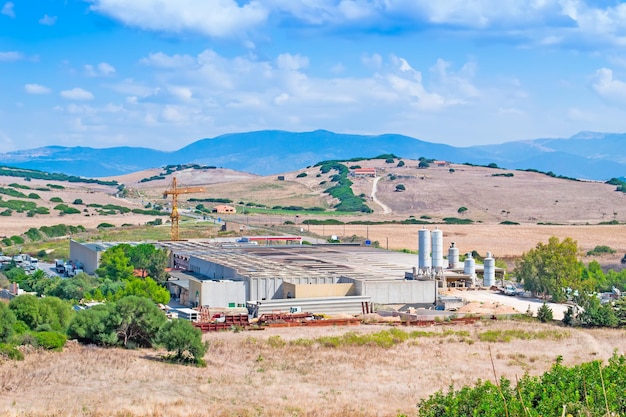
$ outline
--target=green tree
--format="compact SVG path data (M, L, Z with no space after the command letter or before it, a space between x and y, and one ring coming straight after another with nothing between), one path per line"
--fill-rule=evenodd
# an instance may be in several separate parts
M0 343L6 343L10 339L14 332L14 326L16 322L16 317L14 313L5 302L0 302Z
M619 323L619 319L611 303L602 304L597 296L588 294L582 294L576 300L577 304L581 307L581 311L577 317L580 322L583 326L594 327L617 327Z
M120 318L120 323L117 329L117 334L121 344L127 347L134 346L140 346L151 347L157 333L167 320L164 313L150 300L146 298L134 296L128 296L119 300L116 304L116 311Z
M128 246L123 248L130 259L130 262L135 268L140 270L143 278L149 276L159 282L163 282L167 280L167 274L165 271L168 259L166 250L162 249L157 249L153 244L140 244L134 247Z
M74 311L68 302L62 300L56 297L46 297L38 299L40 316L41 316L41 324L49 325L51 329L60 332L65 333L70 323L74 313Z
M553 313L552 309L548 306L548 304L544 302L537 312L537 317L542 323L551 322L553 319Z
M157 340L158 344L164 346L169 352L175 352L175 359L182 362L189 362L202 363L202 358L206 352L206 348L202 341L202 335L201 331L193 326L189 321L183 320L173 320L166 323L161 329L157 335Z
M30 329L34 329L43 322L41 315L40 315L38 299L33 295L27 294L23 294L13 298L8 305L15 315L16 319L26 324Z
M11 300L9 307L14 313L17 319L24 323L29 329L34 330L45 328L57 331L65 332L72 318L73 310L69 304L56 297L50 297L38 298L29 294L23 294Z
M569 305L564 315L562 321L564 325L570 326L574 324L574 314L573 307Z
M606 277L599 262L594 260L585 267L581 267L581 284L579 288L580 290L588 292L592 292L600 290L605 290L609 289Z
M618 321L618 326L621 327L626 327L626 298L624 297L619 298L614 304L614 308L616 317Z
M523 282L524 288L536 294L541 294L551 297L553 301L558 302L565 300L564 288L569 287L577 290L580 286L580 271L578 257L578 247L576 241L566 237L562 242L556 237L550 237L548 244L538 243L535 248L523 254L521 260L517 265L514 272L518 281Z
M117 329L121 322L119 314L116 313L116 307L114 303L103 305L97 305L91 308L77 312L70 324L68 330L68 334L71 338L76 339L84 343L91 343L104 346L112 346L118 343Z
M117 245L108 249L101 255L100 266L96 271L97 275L102 278L107 278L115 281L129 279L133 276L134 269L129 258L125 253L124 249L121 245Z
M396 185L395 190L395 191L399 192L407 190L406 189L405 185L401 184L397 184L399 185Z
M167 304L170 300L170 295L168 290L149 277L144 279L134 278L126 282L125 286L115 294L115 298L119 299L129 295L133 295L150 299L155 303Z
M62 279L59 284L50 291L49 294L65 300L70 300L79 301L85 298L85 297L90 291L98 286L99 282L97 278L88 275L84 273L80 273L75 276L70 278Z

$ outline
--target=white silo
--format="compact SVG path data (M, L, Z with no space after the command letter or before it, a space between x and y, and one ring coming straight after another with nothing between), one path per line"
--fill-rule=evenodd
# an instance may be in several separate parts
M458 248L455 247L455 243L451 241L451 245L448 251L448 263L449 263L448 267L451 269L458 268L459 266L459 252Z
M418 267L420 275L430 275L432 263L431 258L431 235L429 230L423 228L418 231Z
M432 242L432 269L435 274L442 274L443 270L443 265L444 261L443 256L443 234L441 230L437 229L431 232Z
M475 286L476 277L475 270L475 261L472 256L472 252L468 253L467 252L467 256L464 262L464 274L469 275L471 278L472 282L472 286Z
M490 287L495 285L495 260L490 252L487 252L486 257L484 260L484 274L483 285L486 287Z

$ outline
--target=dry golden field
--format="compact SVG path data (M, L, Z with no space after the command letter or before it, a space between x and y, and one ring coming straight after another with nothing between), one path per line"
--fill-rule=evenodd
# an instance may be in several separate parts
M495 257L513 257L518 256L532 248L539 242L546 243L551 236L556 236L561 239L569 237L577 241L580 248L586 252L598 245L607 245L614 249L623 256L626 251L626 225L579 226L478 224L470 225L388 225L313 225L304 227L305 231L326 236L336 235L341 238L348 238L353 235L368 237L372 241L378 241L382 248L386 248L388 243L389 249L397 250L406 249L417 251L418 230L424 227L432 231L437 227L443 232L444 242L444 251L452 241L461 253L470 252L476 250L483 255L488 251L492 252Z
M413 338L388 349L371 345L330 347L289 343L297 339L312 340L320 336L341 335L347 332L377 332L391 327L379 325L353 327L270 329L259 331L215 333L204 335L210 343L206 368L195 368L161 363L157 351L105 349L70 343L63 352L29 352L24 362L0 362L0 416L272 416L276 417L297 416L380 416L415 415L418 401L439 389L473 383L478 379L493 380L492 357L496 373L514 381L525 373L536 375L548 369L561 354L566 365L610 357L615 350L623 355L625 330L582 330L537 323L483 321L472 325L402 328L406 331L429 331L436 335ZM530 335L530 339L488 343L479 340L479 334L489 330L516 329Z

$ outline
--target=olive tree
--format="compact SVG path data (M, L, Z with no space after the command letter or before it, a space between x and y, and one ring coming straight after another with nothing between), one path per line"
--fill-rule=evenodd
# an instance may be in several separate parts
M193 362L198 364L202 364L202 358L206 351L206 347L202 342L202 334L200 330L196 328L188 321L180 319L176 319L166 323L161 329L157 335L157 342L171 352L175 352L174 357L177 361L186 362Z

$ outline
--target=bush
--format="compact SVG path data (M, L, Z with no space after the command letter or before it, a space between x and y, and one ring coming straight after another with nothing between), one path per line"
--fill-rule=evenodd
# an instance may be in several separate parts
M73 204L77 205L81 205L84 204L82 199L75 199L73 202Z
M442 219L446 224L472 224L473 222L473 220L469 219L462 219L454 217L446 217Z
M109 223L103 222L105 223L100 223L97 227L98 229L103 228L112 228L116 226L114 225Z
M307 176L307 173L305 172L301 172L303 173L299 173L296 177L297 178L302 178Z
M164 324L158 333L156 339L158 344L163 345L169 352L175 352L173 359L182 362L187 362L199 364L203 364L203 357L206 351L206 346L202 342L202 335L201 331L193 326L189 321L183 320L173 320Z
M458 208L457 212L460 214L465 212L469 210L466 207L462 206Z
M405 165L404 161L400 160L397 165L397 167L401 167L405 166Z
M67 340L67 336L61 333L52 331L42 331L34 334L37 342L38 346L43 348L49 350L61 351Z
M605 245L599 245L594 248L594 249L587 252L587 256L596 256L604 254L613 254L617 251Z
M544 302L537 312L537 317L542 323L551 322L553 319L553 312L551 308Z
M23 360L24 356L22 352L20 351L14 346L8 344L0 343L0 357L5 355L8 359L15 360Z
M565 325L569 326L573 325L574 321L574 314L572 306L569 306L564 314L562 321Z
M406 187L402 184L398 184L397 186L396 184L395 191L399 192L407 190L406 189Z
M16 322L16 318L15 314L11 311L6 303L0 301L0 343L8 342L14 332L14 327Z
M48 201L52 202L57 203L63 203L63 200L59 197L53 197Z
M14 242L12 243L20 245L23 244L25 242L24 238L20 237L22 236L13 235L15 236L11 236L10 239Z
M82 212L81 211L75 208L67 206L66 204L59 204L54 207L55 210L59 210L62 214L79 214Z
M37 241L42 239L42 236L38 229L34 228L30 228L27 232L24 233L29 239L33 241Z

